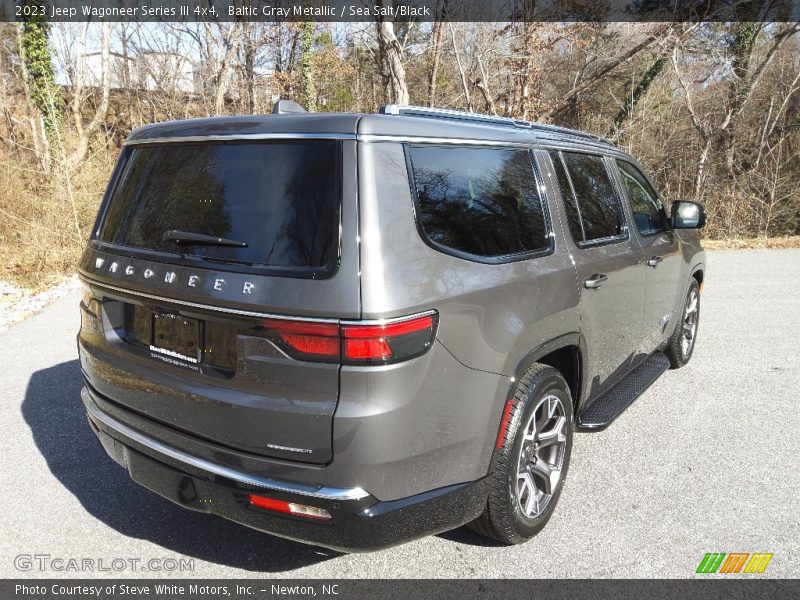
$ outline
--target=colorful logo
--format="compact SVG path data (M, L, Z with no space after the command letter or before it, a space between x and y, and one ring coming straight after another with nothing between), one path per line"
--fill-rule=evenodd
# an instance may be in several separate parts
M764 573L769 563L773 557L773 553L706 553L696 570L697 573L708 574L720 573L721 574L733 574L744 573L757 574Z

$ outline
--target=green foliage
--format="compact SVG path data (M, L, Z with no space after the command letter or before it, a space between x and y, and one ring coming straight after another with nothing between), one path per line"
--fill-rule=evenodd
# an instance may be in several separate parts
M54 139L60 128L62 113L62 100L61 89L56 84L49 40L49 31L50 25L43 16L26 17L22 24L22 46L23 58L28 75L32 101L43 117L45 132L49 140Z
M321 73L325 72L329 77L321 76L317 77L315 87L319 100L317 108L328 112L337 111L345 112L351 110L356 101L352 84L352 79L346 76L346 72L349 67L348 63L339 57L339 52L330 29L323 29L316 37L314 42L315 70Z
M315 24L310 21L305 21L302 26L301 41L300 75L301 83L300 98L301 102L308 111L313 112L316 110L316 92L314 68L314 34Z

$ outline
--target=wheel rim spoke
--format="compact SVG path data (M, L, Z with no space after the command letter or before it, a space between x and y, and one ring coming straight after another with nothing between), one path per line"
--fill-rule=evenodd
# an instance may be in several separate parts
M534 487L531 494L529 495L525 504L525 510L526 514L538 514L539 510L540 500L540 496Z
M538 517L548 506L560 480L561 472L566 446L568 422L560 398L551 394L541 399L534 409L525 427L521 430L522 438L517 464L516 502L522 514L530 518Z
M560 477L560 470L553 467L544 460L539 459L532 466L532 470L534 475L534 479L541 484L540 488L542 492L548 495L552 494L557 484Z
M537 434L536 438L540 448L544 448L549 447L555 444L561 443L566 441L564 430L566 423L566 418L562 416L557 418L554 426L548 430Z
M699 312L699 299L696 293L692 292L688 298L683 320L682 329L681 349L684 357L688 356L692 349L694 343L697 324L697 316Z

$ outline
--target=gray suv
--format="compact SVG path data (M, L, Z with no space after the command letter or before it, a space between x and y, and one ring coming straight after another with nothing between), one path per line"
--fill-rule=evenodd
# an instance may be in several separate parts
M607 426L666 369L688 363L695 345L705 261L697 230L706 220L701 205L675 201L668 215L654 187L638 163L605 139L573 130L469 113L389 105L376 114L307 114L295 103L280 101L271 115L177 121L137 128L125 143L79 268L84 285L78 346L85 385L82 395L90 423L107 451L141 485L189 509L212 513L276 535L346 551L377 549L466 524L506 544L523 543L544 526L555 508L569 465L573 431L597 431Z

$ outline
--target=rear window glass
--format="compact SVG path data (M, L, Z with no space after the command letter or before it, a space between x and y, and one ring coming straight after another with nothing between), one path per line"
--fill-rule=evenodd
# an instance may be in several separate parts
M411 146L409 150L417 198L418 219L425 236L435 245L478 257L494 258L540 251L549 248L548 231L529 153L525 150L511 149L428 147Z
M327 271L334 268L338 252L340 189L340 145L336 142L292 142L288 143L207 143L134 147L127 158L99 231L98 239L109 244L181 255L185 257L257 266L318 271ZM163 236L169 230L217 237L244 243L246 247L177 243Z

